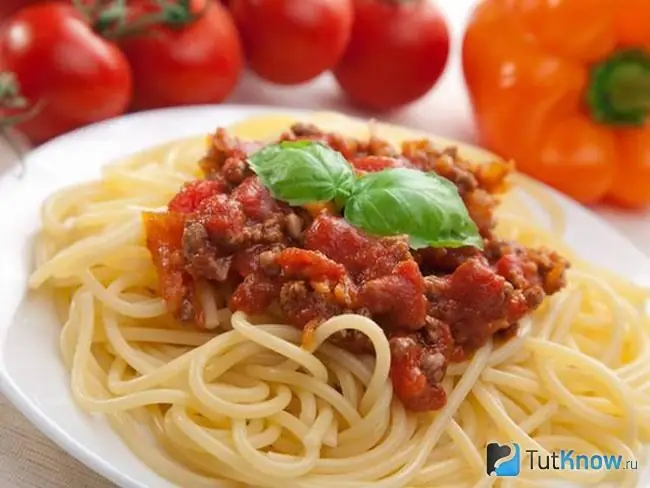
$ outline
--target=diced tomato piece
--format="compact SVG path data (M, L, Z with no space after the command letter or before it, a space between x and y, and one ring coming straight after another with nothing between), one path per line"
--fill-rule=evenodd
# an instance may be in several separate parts
M204 200L214 195L226 192L228 188L223 179L216 179L212 180L201 180L193 181L184 185L180 192L173 197L168 206L169 212L186 213L191 213L196 211Z
M377 172L392 168L406 168L413 167L409 161L403 158L398 158L382 156L364 156L353 159L350 161L352 165L357 171L366 173Z
M428 302L424 294L424 280L415 261L403 261L396 265L391 275L380 277L366 282L359 290L357 304L367 309L378 316L387 316L390 322L391 327L395 327L414 330L418 330L424 325L427 313Z
M424 351L423 346L407 337L394 336L391 340L391 378L396 394L409 411L423 411L436 410L443 407L446 403L446 393L440 384L430 384L421 368L421 362ZM406 347L395 347L398 341L405 341Z
M286 277L304 279L317 282L330 281L337 282L345 276L346 271L344 266L328 258L321 253L297 248L289 248L280 252L276 258L276 262L282 269Z
M147 239L147 245L158 272L161 294L166 301L170 312L175 313L181 308L184 299L188 296L191 279L184 271L184 261L181 247L183 230L185 218L183 214L169 212L165 213L159 213L145 212L143 216Z
M230 299L229 307L233 311L242 311L249 314L259 314L264 313L280 293L281 283L261 273L252 273L237 287Z
M342 264L353 274L357 274L373 264L373 257L368 255L368 249L376 245L376 240L368 236L339 217L323 214L315 219L305 235L305 248L321 252L330 259Z
M255 245L255 246L241 250L234 254L231 267L235 271L241 276L245 277L257 271L260 267L259 258L261 254L269 249L268 246L260 245Z
M198 210L202 218L205 222L205 226L211 237L228 241L241 234L246 224L246 217L239 202L232 200L228 195L218 194L202 202Z
M232 199L241 203L244 213L250 218L259 221L263 221L275 214L282 211L278 203L272 196L268 189L265 187L257 176L252 176L245 179L240 185L235 188L230 196Z

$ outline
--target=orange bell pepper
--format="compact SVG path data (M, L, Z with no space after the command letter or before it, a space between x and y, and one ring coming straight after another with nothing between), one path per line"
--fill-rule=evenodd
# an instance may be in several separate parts
M464 71L482 144L503 156L515 159L520 170L563 191L584 204L606 199L631 208L650 203L650 0L483 0L469 21L463 45Z

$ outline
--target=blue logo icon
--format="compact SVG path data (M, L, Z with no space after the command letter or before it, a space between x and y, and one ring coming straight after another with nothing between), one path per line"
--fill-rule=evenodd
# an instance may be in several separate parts
M520 475L520 448L518 444L514 443L505 444L493 443L488 443L486 447L486 471L488 476L495 475L499 477L514 477Z

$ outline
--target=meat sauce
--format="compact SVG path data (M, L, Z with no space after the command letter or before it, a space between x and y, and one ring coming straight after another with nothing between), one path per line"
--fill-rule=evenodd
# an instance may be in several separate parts
M391 346L391 377L397 397L412 411L436 410L447 402L441 383L449 363L463 360L493 336L511 336L519 320L540 305L544 297L563 288L568 262L551 250L529 249L515 243L502 241L493 235L495 195L505 189L510 167L501 161L477 166L460 158L454 149L438 150L427 140L404 142L400 151L378 137L361 141L322 131L312 125L296 124L280 140L310 139L323 142L341 153L359 173L378 171L388 168L405 167L435 172L455 183L484 240L485 250L473 248L410 250L406 237L374 237L350 225L328 203L295 208L274 199L248 166L246 157L263 145L238 141L220 128L213 137L210 150L200 164L206 179L187 183L170 202L166 213L147 213L144 217L148 246L159 274L161 292L171 313L181 320L202 325L204 320L196 289L206 283L231 291L229 308L260 315L276 304L285 321L303 330L305 338L324 321L339 314L354 313L372 318L384 329ZM330 340L355 353L373 353L369 339L354 331L342 331Z

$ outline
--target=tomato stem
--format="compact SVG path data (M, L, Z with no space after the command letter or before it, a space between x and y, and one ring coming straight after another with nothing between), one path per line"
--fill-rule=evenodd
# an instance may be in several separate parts
M9 72L0 72L0 109L16 112L12 115L4 116L0 118L0 127L9 127L17 125L33 117L42 109L43 103L40 101L30 107L28 101L21 93L19 84L14 74Z
M25 146L20 144L19 139L24 137L13 128L15 126L32 118L42 109L43 104L41 100L35 104L30 105L29 101L22 95L18 81L13 73L7 72L0 72L0 109L4 112L14 113L11 115L3 115L0 119L0 134L5 140L22 165L25 152Z
M19 85L14 74L9 72L0 72L0 107L8 109L22 109L27 107L28 103L26 99L21 94Z
M160 25L176 28L181 28L193 22L202 15L208 4L207 0L204 4L203 9L197 12L193 12L190 0L155 0L158 11L145 14L133 20L128 17L129 12L126 0L112 0L107 4L99 0L90 8L78 4L83 0L76 0L79 9L84 12L93 26L94 30L107 39L113 40L141 34L151 26Z
M591 81L587 91L587 104L595 120L606 124L624 126L639 126L645 123L650 113L650 53L640 49L634 49L617 52L611 57L593 67L591 74Z

